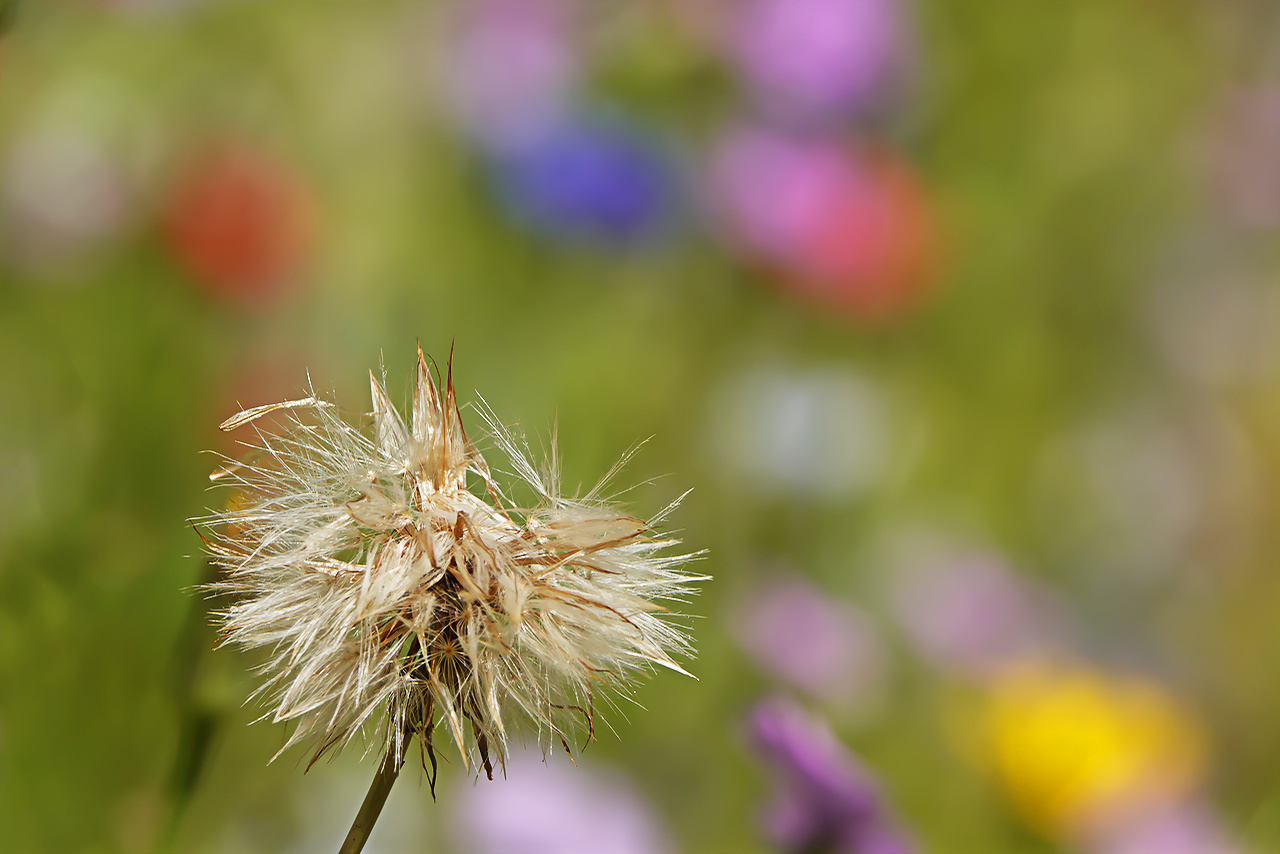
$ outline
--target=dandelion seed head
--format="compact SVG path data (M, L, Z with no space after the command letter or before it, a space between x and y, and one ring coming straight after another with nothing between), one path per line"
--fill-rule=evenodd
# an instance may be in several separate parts
M250 455L218 470L212 477L237 484L241 499L204 519L211 556L224 575L211 589L232 595L234 603L218 614L225 643L267 650L257 693L273 708L266 717L294 725L282 749L305 742L316 759L372 728L386 747L399 750L415 733L428 751L434 723L441 720L467 763L476 758L491 775L491 753L502 762L517 719L531 724L543 746L569 745L583 729L592 736L598 689L624 689L632 675L657 665L684 673L674 657L691 654L688 637L661 602L690 596L699 577L683 569L692 555L668 552L678 542L652 529L675 504L647 523L624 513L599 498L604 482L582 498L561 495L554 453L548 466L536 467L525 441L480 410L493 441L533 499L522 507L509 499L463 426L450 370L438 385L419 348L411 417L403 418L371 372L372 424L351 423L331 401L315 396L245 410L222 425L231 430L271 415L285 424L279 430L259 427Z

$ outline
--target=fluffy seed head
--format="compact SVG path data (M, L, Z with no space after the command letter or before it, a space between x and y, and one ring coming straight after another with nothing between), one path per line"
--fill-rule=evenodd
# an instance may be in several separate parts
M700 578L681 569L691 556L663 554L678 541L654 535L653 527L672 507L647 523L612 508L593 493L572 500L559 494L555 454L542 471L531 462L528 446L481 411L495 442L534 497L523 509L507 498L463 428L449 367L442 394L419 348L411 418L407 425L371 372L372 430L348 422L330 401L314 396L246 410L222 425L227 431L277 412L285 416L282 430L259 429L249 457L221 468L211 477L238 484L237 500L205 519L209 550L224 576L212 589L234 595L234 604L218 614L225 643L268 648L259 690L275 709L266 716L296 724L283 749L307 741L315 759L377 723L386 746L398 750L415 733L428 748L438 712L466 762L476 754L491 774L489 751L504 759L512 717L530 720L544 744L568 744L573 728L585 723L591 733L598 686L618 686L637 670L659 665L683 672L671 655L690 653L687 637L658 602L684 598Z

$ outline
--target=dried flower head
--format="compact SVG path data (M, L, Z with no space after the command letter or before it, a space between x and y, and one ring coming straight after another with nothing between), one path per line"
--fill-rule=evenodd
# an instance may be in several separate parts
M503 761L513 715L531 720L544 744L567 743L576 724L594 730L594 699L598 686L618 685L637 670L657 664L684 673L671 655L690 653L687 637L658 602L687 596L696 577L681 569L691 556L661 553L678 541L654 535L652 527L670 508L646 524L599 500L600 486L581 499L560 495L555 453L543 472L533 466L527 445L481 410L494 441L535 496L525 509L508 499L463 428L449 366L442 394L419 348L411 420L407 425L372 374L372 435L345 420L332 402L315 396L245 410L222 425L227 431L274 413L284 413L284 429L259 428L252 455L213 474L238 484L244 499L207 518L211 556L225 573L215 589L236 595L235 603L219 614L225 643L268 648L264 682L255 695L269 696L274 720L297 724L283 748L308 741L316 759L378 722L388 753L403 754L403 745L416 733L427 751L438 712L467 762L476 753L491 777L490 752Z

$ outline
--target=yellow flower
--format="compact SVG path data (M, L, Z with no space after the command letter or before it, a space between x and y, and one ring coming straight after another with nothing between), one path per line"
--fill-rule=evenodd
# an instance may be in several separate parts
M1087 825L1110 821L1186 794L1201 779L1205 763L1205 740L1196 720L1156 683L1146 679L1113 677L1079 666L1040 664L1013 670L994 684L983 713L993 769L1027 819L1042 830L1055 835L1069 835Z

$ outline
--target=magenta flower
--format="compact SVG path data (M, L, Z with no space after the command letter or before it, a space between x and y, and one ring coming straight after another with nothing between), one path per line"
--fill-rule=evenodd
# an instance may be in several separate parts
M723 233L742 253L774 266L795 266L807 255L814 236L834 215L840 197L855 180L841 146L833 141L795 136L771 129L750 127L737 129L722 139L713 155L710 180L710 206Z
M895 0L748 0L732 30L730 50L740 72L764 106L776 113L803 117L856 114L878 105L901 55L902 23Z
M775 767L775 798L765 816L765 830L775 845L784 852L846 854L910 854L916 849L887 812L874 780L827 727L788 699L774 698L760 703L751 714L750 731L759 753Z

